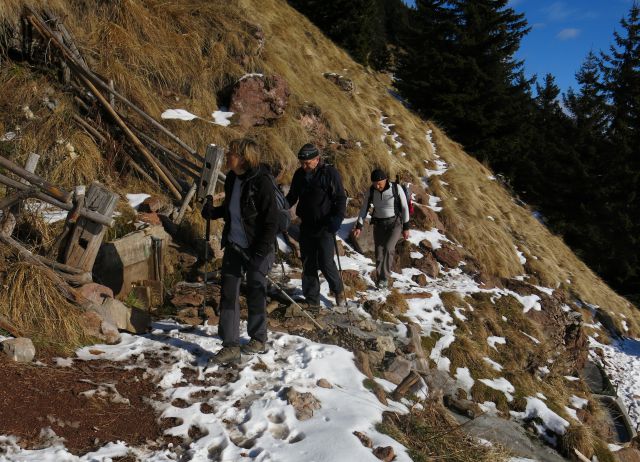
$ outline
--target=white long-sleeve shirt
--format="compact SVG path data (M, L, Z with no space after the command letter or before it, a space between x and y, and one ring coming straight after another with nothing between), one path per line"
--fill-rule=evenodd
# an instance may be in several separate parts
M374 188L372 195L372 204L374 208L372 215L373 218L382 219L396 217L395 206L395 200L391 181L387 181L387 186L382 192ZM410 219L408 206L405 194L400 185L397 185L397 191L400 202L401 210L401 217L403 225L407 225ZM357 220L358 225L362 226L367 215L371 204L368 202L370 189L364 191L364 201Z

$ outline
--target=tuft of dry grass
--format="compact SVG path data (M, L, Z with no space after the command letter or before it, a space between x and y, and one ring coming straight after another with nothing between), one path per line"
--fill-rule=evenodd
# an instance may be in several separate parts
M384 304L384 309L392 313L397 314L401 314L406 312L409 308L408 304L403 296L397 289L393 288L388 295Z
M413 408L410 413L400 415L388 412L383 413L383 422L377 426L378 430L387 434L408 448L408 454L414 462L424 462L436 460L441 460L451 462L498 462L507 460L509 454L504 449L496 445L490 446L480 443L478 439L465 434L459 425L442 405L433 401L424 402L424 409L420 410Z
M90 340L84 332L80 324L81 311L69 302L60 289L61 282L54 273L43 267L23 262L17 262L7 266L7 275L4 283L7 287L0 295L0 313L7 317L16 328L24 335L31 338L38 349L58 353L70 353L78 347L85 344Z

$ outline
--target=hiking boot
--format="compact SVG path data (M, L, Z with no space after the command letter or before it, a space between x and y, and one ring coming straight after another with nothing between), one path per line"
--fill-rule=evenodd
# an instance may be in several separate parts
M320 314L321 306L319 303L305 303L301 305L307 313L314 317L319 315Z
M265 343L253 338L246 344L242 345L240 349L242 354L250 355L251 354L262 354L266 353L268 349Z
M342 292L335 295L335 306L340 307L345 307L346 305L346 300L344 294L344 292Z
M240 347L233 346L235 347L224 347L215 354L209 361L209 365L221 365L236 364L240 362L241 358L241 351Z

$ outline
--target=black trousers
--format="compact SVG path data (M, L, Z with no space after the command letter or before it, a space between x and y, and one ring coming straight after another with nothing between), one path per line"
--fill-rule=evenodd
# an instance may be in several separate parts
M256 271L247 269L243 259L231 246L226 246L224 254L221 272L222 276L220 306L220 316L218 332L225 347L234 346L239 346L239 334L240 312L239 301L240 287L242 280L242 271L246 269L246 297L248 309L248 321L247 332L250 337L262 342L267 340L266 294L267 284L265 276L274 262L274 252L267 255Z
M300 233L300 248L303 265L302 285L303 293L307 302L311 304L319 304L320 300L320 284L318 270L321 271L328 283L331 291L335 294L343 293L344 288L337 267L334 260L335 250L334 235L323 228L319 229L309 229L302 226Z

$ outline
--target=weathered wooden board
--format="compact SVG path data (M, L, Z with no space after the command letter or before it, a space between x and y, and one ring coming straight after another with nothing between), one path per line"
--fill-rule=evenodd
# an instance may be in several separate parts
M63 257L62 262L68 265L87 271L91 271L105 232L107 228L103 225L89 220L86 217L79 218L74 227ZM88 189L85 199L85 208L97 212L110 218L113 214L118 199L118 195L110 191L99 183L95 182Z
M205 161L203 165L201 176L199 180L196 198L199 202L203 202L205 198L209 195L213 196L218 177L222 166L222 162L224 158L224 150L218 146L214 145L208 145L205 157Z

